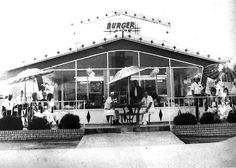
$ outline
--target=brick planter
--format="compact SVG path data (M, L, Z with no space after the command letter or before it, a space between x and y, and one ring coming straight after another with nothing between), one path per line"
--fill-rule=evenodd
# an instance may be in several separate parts
M207 124L189 125L173 125L171 128L171 130L175 135L180 136L193 136L204 137L223 136L235 136L236 134L236 123L220 123L216 124Z
M59 129L57 130L14 130L0 131L0 141L16 141L35 140L73 140L80 139L83 137L84 133L84 129Z

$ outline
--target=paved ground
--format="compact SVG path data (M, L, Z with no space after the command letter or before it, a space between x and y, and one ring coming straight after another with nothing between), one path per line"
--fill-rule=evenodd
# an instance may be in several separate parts
M182 167L186 168L201 167L236 167L236 137L230 139L222 142L215 143L193 144L184 144L173 136L174 140L173 142L169 141L172 137L171 135L165 132L159 132L156 134L151 132L149 133L127 133L129 138L125 138L123 134L106 134L107 136L101 134L91 135L85 137L89 143L81 141L81 143L87 144L87 147L82 147L78 144L76 148L64 149L53 149L19 150L0 150L0 168L21 167L32 167L36 168L41 167L59 168L84 167L94 168L95 167L123 167L145 168L148 167ZM126 142L133 140L134 145L128 146L133 142ZM112 143L116 144L115 147L110 147ZM101 145L98 143L103 141L106 141ZM142 140L137 140L138 138L142 138Z
M172 133L168 131L161 131L157 132L130 132L122 133L116 134L118 133L98 134L93 134L84 136L78 146L80 148L109 147L123 147L127 146L131 147L140 146L151 146L164 145L179 144L183 144L183 142Z

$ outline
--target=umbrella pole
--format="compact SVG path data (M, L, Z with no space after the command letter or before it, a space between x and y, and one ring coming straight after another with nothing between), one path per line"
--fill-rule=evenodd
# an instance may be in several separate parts
M128 92L128 104L130 104L130 79L132 78L128 77L128 90L127 88Z
M24 101L26 101L26 80L24 83Z

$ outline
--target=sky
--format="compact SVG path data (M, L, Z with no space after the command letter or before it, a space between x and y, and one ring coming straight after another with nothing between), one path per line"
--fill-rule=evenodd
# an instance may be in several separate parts
M69 48L75 48L77 42L83 43L82 35L92 36L90 32L82 32L80 28L80 21L83 20L104 16L106 13L121 9L138 13L170 21L171 27L170 42L179 45L186 46L186 48L192 48L198 51L210 54L212 58L219 58L223 59L236 57L236 0L149 0L145 1L129 0L121 0L117 1L111 0L104 0L96 1L88 0L84 1L72 0L9 0L5 1L0 1L0 73L11 68L34 62L34 59L39 60L44 59L46 54L49 57L57 55L58 50L60 53L67 52Z

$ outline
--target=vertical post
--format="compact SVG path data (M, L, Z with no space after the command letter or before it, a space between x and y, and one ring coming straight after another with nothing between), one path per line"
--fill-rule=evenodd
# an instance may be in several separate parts
M128 96L128 100L127 98L128 102L126 103L130 104L130 83L131 77L126 78L128 79L128 90L127 88Z
M87 74L87 98L89 101L89 76Z
M75 61L75 99L76 103L75 101L76 109L78 109L78 105L77 94L77 86L78 88L77 83L77 61Z
M140 61L140 52L138 52L138 67L140 67L141 66ZM140 71L138 74L138 78L139 86L141 86L140 75Z
M107 84L106 82L107 88L107 94L105 98L107 98L109 96L110 88L108 82L110 81L110 77L109 64L109 52L107 52L107 77L106 75L107 79Z

